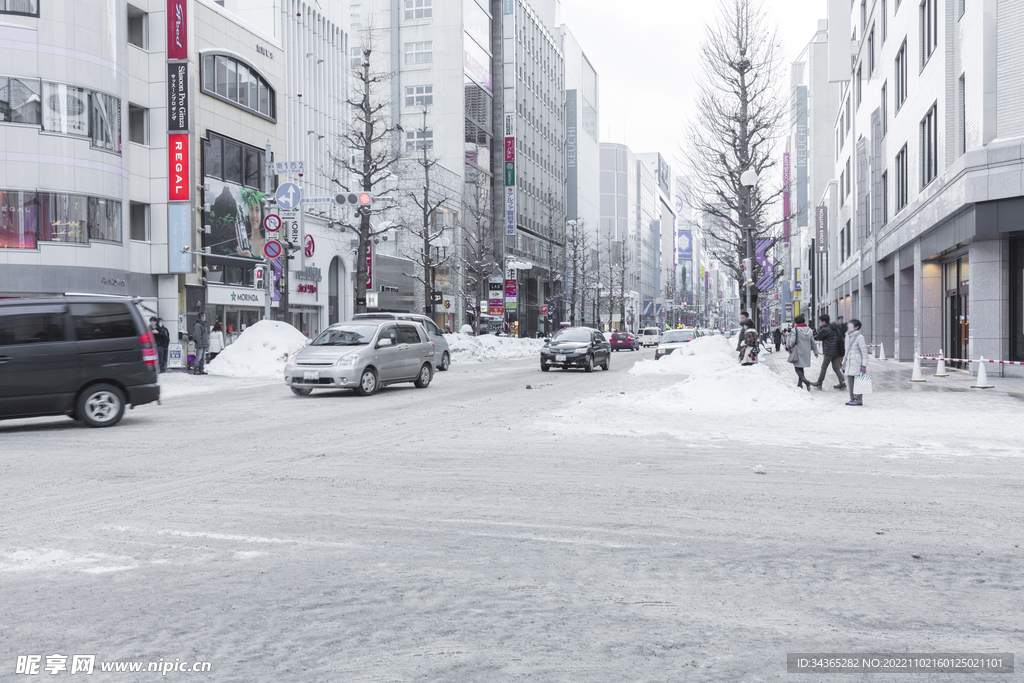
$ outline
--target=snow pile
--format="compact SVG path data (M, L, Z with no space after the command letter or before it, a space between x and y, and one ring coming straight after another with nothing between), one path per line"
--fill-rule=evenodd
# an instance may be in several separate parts
M710 336L695 339L676 349L669 355L658 360L652 359L644 359L634 364L627 374L631 376L656 375L689 375L702 368L727 368L738 364L738 354L722 336Z
M458 333L468 335L473 335L474 333L473 327L467 324L464 324L460 329Z
M460 333L445 335L451 351L453 361L463 362L474 361L517 359L537 356L544 343L542 339L498 337L490 334L475 336Z
M654 402L695 411L722 414L761 412L768 411L795 411L809 407L811 400L806 391L796 389L795 382L787 382L765 365L741 366L736 361L725 367L706 367L698 369L686 380L654 393Z
M301 349L309 342L304 335L292 326L282 322L263 320L250 326L240 334L236 341L224 349L207 367L210 374L232 377L282 377L284 368L288 355Z

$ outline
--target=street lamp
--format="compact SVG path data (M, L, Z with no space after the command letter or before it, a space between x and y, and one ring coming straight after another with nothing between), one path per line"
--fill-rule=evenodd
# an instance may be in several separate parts
M753 272L752 249L752 232L754 228L754 222L751 214L752 204L752 191L758 180L758 174L752 169L748 169L740 175L740 183L747 188L747 203L745 219L743 225L743 229L746 241L746 257L750 265L750 273L747 278L752 279ZM744 282L746 294L746 310L748 315L752 315L751 302L751 285Z

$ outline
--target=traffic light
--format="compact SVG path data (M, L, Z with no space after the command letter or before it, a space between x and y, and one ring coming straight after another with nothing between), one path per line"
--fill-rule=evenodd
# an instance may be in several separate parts
M373 204L373 195L365 192L341 193L336 196L336 203L347 206L368 207Z
M281 242L285 253L283 258L287 260L294 260L293 252L298 251L299 247L295 243L286 240Z
M743 270L745 282L748 285L753 284L752 272L751 267L751 259L748 258L743 260Z
M265 289L266 285L265 283L266 267L262 266L256 266L254 269L254 287L257 289Z

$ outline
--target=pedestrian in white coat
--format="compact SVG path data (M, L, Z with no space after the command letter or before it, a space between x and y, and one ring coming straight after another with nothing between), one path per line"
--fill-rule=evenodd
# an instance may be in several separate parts
M209 358L212 361L224 349L225 345L223 330L220 321L216 322L210 335Z
M866 342L861 331L862 324L859 320L853 319L847 323L848 331L845 342L846 352L843 363L842 374L846 376L851 400L845 405L854 406L862 406L862 394L855 394L854 383L858 377L863 377L866 373L869 360L869 354Z

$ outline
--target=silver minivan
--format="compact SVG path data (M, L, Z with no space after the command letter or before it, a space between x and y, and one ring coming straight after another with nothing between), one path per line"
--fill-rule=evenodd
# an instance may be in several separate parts
M412 382L419 388L427 388L433 376L436 350L422 326L410 321L375 320L363 319L340 323L330 326L308 345L289 357L285 369L285 381L295 395L306 396L314 389L352 389L363 396L373 395L379 388L395 383Z
M408 313L378 312L354 314L353 320L410 320L418 323L423 326L430 340L434 343L437 356L436 369L440 371L446 371L450 368L451 356L449 346L442 331L430 317L422 314Z

